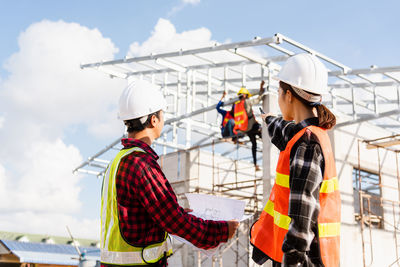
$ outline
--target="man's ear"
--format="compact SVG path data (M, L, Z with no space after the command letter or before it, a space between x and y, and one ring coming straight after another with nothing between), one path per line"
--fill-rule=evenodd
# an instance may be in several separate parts
M150 123L151 121L151 126L154 127L155 127L155 126L157 122L157 117L154 115L152 115L151 118Z

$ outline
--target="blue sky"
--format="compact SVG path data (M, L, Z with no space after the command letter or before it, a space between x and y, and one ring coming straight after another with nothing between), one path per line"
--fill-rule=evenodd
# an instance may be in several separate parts
M214 40L220 42L249 40L256 36L269 37L278 32L315 49L353 68L364 68L374 64L380 66L400 65L400 23L398 19L399 1L229 1L195 0L193 5L182 0L168 1L93 1L43 1L10 1L0 0L0 97L0 140L5 145L0 155L0 191L5 188L21 188L25 197L16 197L14 210L0 204L0 213L5 214L0 220L0 230L38 232L43 232L40 220L52 214L57 207L45 206L54 200L54 205L70 201L53 195L41 203L39 192L44 193L53 188L35 185L35 173L40 173L37 183L52 184L52 180L43 176L51 176L55 172L44 173L42 166L53 166L57 171L59 162L71 159L70 166L93 154L120 135L120 130L101 135L97 126L100 122L106 130L109 121L98 119L104 111L110 118L115 115L115 106L104 99L115 99L119 92L109 92L122 85L103 76L73 69L75 76L67 74L77 63L50 60L57 55L57 46L50 47L61 39L65 51L71 46L70 55L62 58L76 56L84 61L87 54L94 53L87 58L100 61L103 57L118 58L125 56L134 41L140 46L152 36L161 18L167 20L180 33L205 28L205 41ZM54 218L73 224L78 234L85 236L85 232L78 229L81 224L89 230L98 217L98 208L100 181L91 176L83 176L63 186L70 189L65 194L71 194L72 204L66 204ZM67 107L73 103L63 102L51 94L72 90L77 86L82 91L76 91L76 97L86 97L88 102L97 97L95 90L86 94L81 92L87 88L101 87L102 97L92 109L107 104L104 109L85 111L82 119ZM9 157L14 152L13 143L18 143L21 149L39 152L33 155L29 154L21 158L30 163L17 163L19 156ZM14 223L25 216L36 216L36 223L17 227ZM68 77L75 77L81 82L64 87L55 83L61 78L68 85ZM65 153L65 157L60 157L56 163L51 154L51 147L59 148L54 153ZM59 177L58 185L69 179L68 168ZM78 34L88 35L87 42L76 39L68 40L69 36L83 36ZM45 43L51 39L50 45L44 45L44 57L40 53L42 44L36 44L36 39ZM48 229L50 233L64 234L61 228ZM41 107L40 101L46 102L49 97L56 105L45 104ZM51 156L42 158L41 152L48 150ZM35 190L31 191L23 186L31 183ZM31 199L33 204L25 203L22 198ZM87 44L101 52L91 51ZM44 76L43 71L49 71L49 77ZM52 68L61 70L52 74ZM15 190L8 194L19 195ZM96 234L91 232L86 235L92 237ZM56 84L52 92L50 84ZM21 119L20 125L14 122Z
M1 1L0 31L2 38L0 56L2 62L13 52L17 51L17 38L20 32L26 29L30 24L44 19L77 22L90 28L98 28L104 36L111 38L120 50L119 56L123 56L131 42L146 40L160 16L169 19L176 27L178 32L203 27L210 29L214 39L222 41L229 38L233 41L247 40L255 36L267 37L279 32L315 48L344 63L356 67L364 67L370 64L383 65L394 65L399 57L398 45L400 38L398 12L400 5L399 1L337 1L333 2L317 1L223 1L202 1L196 5L188 4L179 11L168 16L173 7L181 5L180 0L170 1L93 1L51 1L47 0L29 1L6 1Z

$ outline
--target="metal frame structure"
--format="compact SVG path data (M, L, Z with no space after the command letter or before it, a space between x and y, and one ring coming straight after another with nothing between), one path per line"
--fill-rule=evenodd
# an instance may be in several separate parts
M277 89L277 83L271 79L280 69L280 65L290 56L296 53L305 52L313 54L321 59L329 70L329 95L324 96L324 103L347 120L337 124L336 128L360 122L368 121L382 127L389 128L395 133L399 131L400 127L398 116L400 112L400 66L379 68L375 66L363 69L353 69L281 34L277 33L271 38L255 38L249 41L225 44L216 43L208 47L149 55L80 65L82 69L97 69L113 77L127 79L128 83L133 79L146 79L163 87L163 91L169 105L166 114L165 130L162 138L156 141L156 145L162 147L162 153L173 150L190 148L213 138L219 135L219 124L214 110L221 93L227 91L228 95L236 92L243 84L253 92L257 89L260 81L265 79L267 88L266 94L275 94ZM119 138L78 166L74 171L82 172L101 176L109 160L102 158L109 151L117 148L121 138ZM233 103L236 99L232 99L225 104Z
M219 126L220 120L216 115L215 108L222 92L226 91L231 98L224 105L229 105L237 101L236 92L244 85L254 94L258 91L260 81L265 79L266 95L273 95L277 93L278 85L272 78L280 69L283 62L292 55L302 52L310 53L321 59L329 71L329 94L323 96L323 103L333 110L341 119L336 128L367 121L378 126L390 129L395 133L400 132L400 66L379 68L374 66L362 69L353 69L279 33L278 33L269 38L255 38L249 41L225 44L214 44L207 47L127 58L81 65L81 69L96 69L114 77L126 79L128 83L135 79L144 79L161 86L168 103L168 107L165 113L165 127L161 137L155 141L156 150L162 154L181 150L202 149L211 151L232 159L243 160L249 157L251 151L249 144L242 145L244 152L238 153L237 147L222 146L216 151L214 145L221 143ZM89 158L73 171L102 176L112 156L109 154L120 149L120 137ZM242 182L231 184L214 184L213 189L227 195L238 188L250 186ZM258 196L256 191L254 198L254 209L260 205L262 196ZM239 245L227 246L233 249L237 247L237 267L240 261ZM254 181L250 181L251 186L258 187L260 178L255 176ZM218 257L222 267L221 254L211 262L214 267ZM201 266L202 260L199 256L198 266Z

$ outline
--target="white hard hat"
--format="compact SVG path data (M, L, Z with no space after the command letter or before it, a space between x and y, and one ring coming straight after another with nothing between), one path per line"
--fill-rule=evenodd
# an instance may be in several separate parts
M327 83L328 77L327 70L321 62L316 56L306 53L300 53L302 54L297 54L289 58L284 65L278 75L278 77L273 77L278 80L279 80L299 89L312 93L320 95L327 93Z
M125 88L120 98L119 103L119 111L118 118L122 120L130 120L139 118L143 118L142 117L166 108L166 102L160 90L160 87L153 84L144 80L135 80Z

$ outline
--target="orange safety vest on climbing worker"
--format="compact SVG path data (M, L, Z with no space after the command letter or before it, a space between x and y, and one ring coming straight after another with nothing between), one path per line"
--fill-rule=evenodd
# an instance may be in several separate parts
M247 113L245 109L245 101L244 99L236 102L235 101L234 111L234 115L235 125L234 130L239 130L244 132L247 130L248 124L248 118Z
M225 127L227 123L230 119L234 119L230 113L231 112L227 112L222 122L222 127Z
M320 247L321 257L325 267L338 267L340 259L340 204L341 204L334 158L330 141L326 130L316 126L308 126L297 133L288 143L284 151L280 153L276 173L275 183L273 187L268 201L258 220L253 226L251 230L251 243L275 261L282 262L283 258L282 246L290 224L291 219L288 215L290 189L289 185L290 163L290 153L293 146L308 129L317 136L321 146L324 158L325 165L323 181L321 185L319 197L320 211L318 218L319 241Z
M234 119L234 117L232 116L230 112L227 112L222 122L221 127L223 127L224 128L230 119ZM232 133L237 134L237 132L234 128Z

